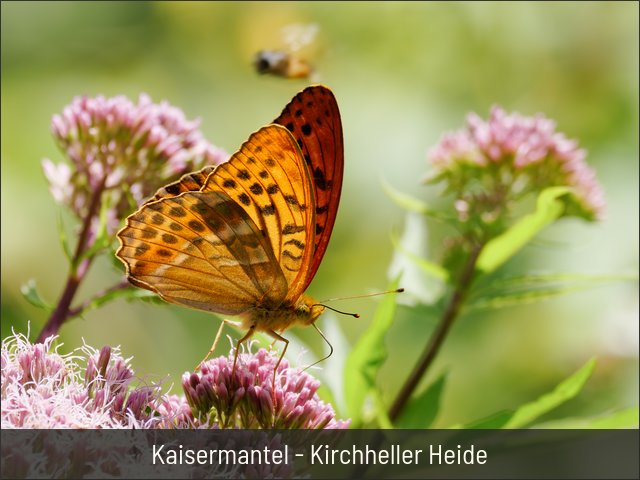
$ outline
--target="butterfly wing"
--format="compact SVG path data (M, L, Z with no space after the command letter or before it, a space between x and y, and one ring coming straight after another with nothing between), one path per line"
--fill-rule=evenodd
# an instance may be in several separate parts
M116 254L125 265L128 277L133 284L157 293L167 301L200 309L233 315L241 313L257 305L275 308L283 302L296 278L292 271L298 272L310 262L311 251L289 255L292 242L306 242L304 227L308 222L305 204L313 211L312 191L299 148L287 130L277 125L270 125L256 132L229 161L214 171L200 191L188 191L175 196L167 196L146 204L128 218L125 226L118 234L121 245ZM271 183L264 183L264 192L256 193L255 181L245 183L245 169L249 158L253 158L256 166L250 169L249 179L275 183L279 190L265 198L274 202L273 208L283 213L274 216L275 222L266 222L263 209L263 194L270 190ZM261 178L259 164L269 168L269 178ZM238 180L237 188L230 188L227 181L231 178Z
M297 94L274 122L285 127L297 141L297 145L291 145L290 138L280 132L273 134L278 140L265 150L272 153L270 157L250 149L263 146L259 143L269 136L256 132L228 162L217 167L209 166L199 171L184 175L181 179L160 189L148 203L198 190L217 191L224 195L230 190L241 189L230 193L259 230L267 236L277 262L281 266L288 288L287 300L295 300L304 292L315 275L328 245L335 220L341 192L344 158L341 120L336 100L331 91L323 86L311 86ZM250 163L257 157L261 158L262 165L270 168L258 169ZM270 296L275 299L279 298L281 287L277 287ZM129 278L135 283L135 272L129 274ZM242 165L235 159L242 158Z
M184 175L178 180L159 189L151 199L147 203L167 197L175 196L188 191L198 191L204 184L209 174L215 170L216 166L207 166L196 172L191 172Z
M192 307L227 314L239 314L257 305L275 308L286 300L300 295L305 272L313 257L313 244L314 204L312 189L305 163L296 141L286 129L277 125L269 125L254 133L233 157L210 173L200 191L187 191L175 196L165 196L144 205L127 219L127 226L117 234L122 245L116 254L126 266L128 277L133 284L154 291L167 301ZM183 177L177 184L185 185L191 182ZM197 176L194 183L203 177Z
M288 292L285 300L294 301L303 293L307 285L307 273L314 258L315 244L315 203L312 185L306 163L296 141L285 127L273 124L256 131L229 162L219 165L203 186L200 192L224 191L242 208L269 240L274 256L281 268L288 286Z
M301 292L305 290L313 278L320 264L327 247L335 221L341 193L344 161L342 126L337 102L331 90L321 85L308 87L296 95L274 122L286 127L296 139L305 159L311 177L315 201L314 252L311 264L305 275Z

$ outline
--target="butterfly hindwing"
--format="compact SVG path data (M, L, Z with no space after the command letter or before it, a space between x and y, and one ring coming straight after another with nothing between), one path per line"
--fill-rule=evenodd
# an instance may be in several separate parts
M331 90L321 85L309 86L296 95L274 122L286 127L296 139L305 159L311 176L316 204L315 213L315 246L313 260L305 278L304 290L312 280L320 264L327 247L335 221L341 193L344 161L342 126L337 102Z
M188 191L198 191L204 184L209 174L215 170L216 166L207 166L198 171L188 173L184 175L179 179L159 189L151 199L147 203L158 200L162 198L175 196Z
M118 234L121 244L117 254L125 263L129 279L138 286L154 291L167 301L209 311L232 315L242 313L267 298L276 303L284 300L287 290L286 281L273 255L271 246L260 230L242 208L224 192L188 192L175 197L169 197L147 204L128 218L126 227Z

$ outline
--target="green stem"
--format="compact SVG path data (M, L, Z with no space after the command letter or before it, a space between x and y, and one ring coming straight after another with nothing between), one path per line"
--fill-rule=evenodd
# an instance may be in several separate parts
M416 365L397 396L389 412L389 418L395 422L435 358L463 304L467 293L472 282L476 263L483 246L478 244L473 249L466 263L457 285L435 331Z

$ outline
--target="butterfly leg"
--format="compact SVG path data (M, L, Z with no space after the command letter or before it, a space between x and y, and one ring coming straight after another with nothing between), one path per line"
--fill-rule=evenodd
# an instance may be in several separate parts
M252 337L255 331L256 325L251 325L247 332L237 343L234 356L234 360L231 375L232 382L233 382L236 365L239 352L240 346L250 338Z
M208 353L195 369L195 371L199 370L206 361L207 361L214 351L220 338L224 325L228 324L236 326L241 326L240 322L235 322L227 319L223 319L218 330L212 345Z
M274 369L272 383L272 399L275 407L276 398L275 395L276 390L275 385L276 373L279 366L285 354L289 344L289 341L283 337L273 330L268 330L267 332L270 336L274 338L274 342L279 340L285 343L285 345L276 365Z

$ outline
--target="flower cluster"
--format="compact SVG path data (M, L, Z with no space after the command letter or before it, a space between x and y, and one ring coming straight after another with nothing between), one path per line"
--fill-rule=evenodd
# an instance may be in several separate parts
M283 359L277 367L275 379L275 393L273 378L279 356L262 349L255 354L241 353L234 372L233 367L233 356L216 358L203 364L199 373L184 374L182 381L186 397L195 415L203 422L217 425L222 428L241 427L245 428L308 429L340 429L348 427L350 421L336 420L332 406L320 400L317 393L320 383L310 375L302 371L290 368L287 361Z
M348 427L349 421L336 420L332 406L319 400L317 393L319 382L307 373L290 368L284 359L278 367L274 394L272 382L277 356L262 349L255 354L244 353L239 355L236 369L232 378L233 355L217 358L204 363L199 373L186 373L183 377L184 396L162 394L160 384L133 386L134 376L129 361L123 358L117 348L104 347L98 351L86 345L73 354L61 355L51 346L56 337L49 337L43 344L31 344L24 335L16 334L3 340L1 354L2 368L1 381L2 395L1 428L134 428L138 429L161 428L275 428L336 429Z
M98 351L86 345L79 350L82 355L75 354L61 355L51 347L56 336L49 337L43 344L30 344L23 335L14 335L3 340L1 353L2 369L2 400L1 423L3 428L146 428L161 426L168 417L161 417L167 410L165 405L167 401L160 395L160 385L146 385L130 388L134 376L127 360L123 359L118 350L105 347ZM171 412L174 416L182 412L174 406ZM86 362L86 368L82 368L79 362L83 358Z
M79 218L84 219L89 215L97 218L101 204L107 203L107 228L110 234L117 229L121 220L145 199L152 195L157 189L187 173L209 165L216 165L226 160L227 154L206 141L198 129L198 121L188 121L182 111L164 102L155 105L148 96L143 94L136 105L125 97L76 97L63 111L61 115L54 115L52 122L52 132L61 149L72 162L72 167L65 163L56 165L49 159L43 159L43 168L55 200L70 207Z
M316 392L320 384L309 375L292 369L283 361L277 372L276 391L273 395L271 381L277 357L262 349L254 355L241 354L232 382L230 377L233 354L206 362L201 373L184 374L184 396L162 394L159 384L133 386L134 376L128 360L124 359L117 348L104 347L99 351L86 345L71 354L62 355L52 346L56 336L49 337L43 344L31 344L24 335L15 334L3 340L1 352L1 425L3 429L57 429L50 434L42 435L36 443L31 436L16 436L16 441L2 447L2 471L10 477L137 477L143 472L139 467L142 460L120 436L105 432L98 436L81 437L63 433L69 429L144 429L275 428L347 428L349 422L336 420L332 407L319 400ZM233 466L213 464L199 470L197 476L221 478L293 478L293 468L290 464ZM282 449L282 439L265 431L246 430L246 436L212 437L193 437L201 448L237 449L238 443L274 450ZM223 425L215 420L221 418L234 419ZM155 438L149 430L149 439Z
M529 118L518 113L508 113L498 106L494 106L487 121L472 113L468 115L466 128L443 135L440 141L429 153L429 160L437 172L432 181L445 180L451 190L459 196L455 206L461 220L467 220L471 210L479 209L488 221L496 219L495 211L498 205L507 205L529 193L536 193L550 186L570 186L575 194L566 200L566 215L575 215L591 220L603 217L605 205L601 188L597 182L594 173L585 162L586 151L578 147L577 142L556 131L556 123L540 114Z

